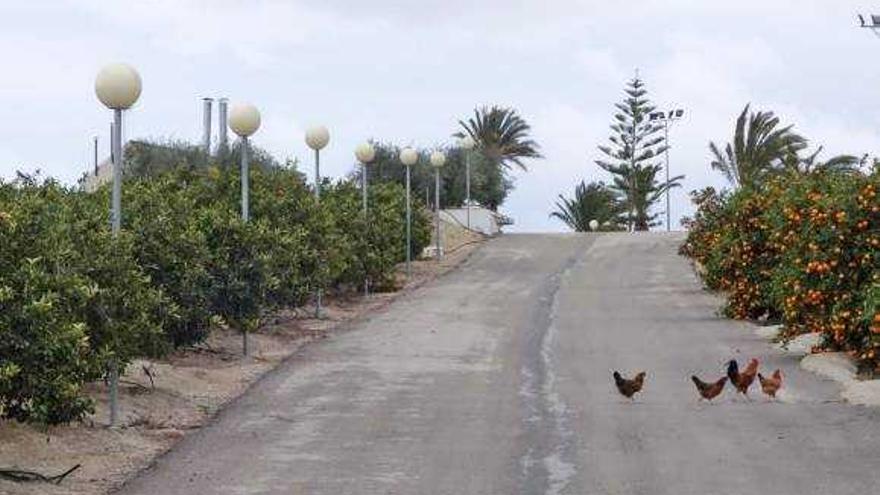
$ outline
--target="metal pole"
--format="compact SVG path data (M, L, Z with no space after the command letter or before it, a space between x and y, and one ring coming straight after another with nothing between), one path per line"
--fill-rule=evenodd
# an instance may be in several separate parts
M317 204L320 205L320 190L321 186L320 167L320 151L315 148L315 195ZM322 306L322 289L319 285L316 290L315 318L321 318Z
M669 178L669 143L668 139L669 123L668 119L664 119L665 136L664 141L666 145L665 151L666 167L665 165L666 185L666 220L667 232L671 231L670 195Z
M218 146L218 150L221 154L225 153L228 149L227 128L228 124L227 119L227 108L228 100L225 98L219 98L218 115L218 124L219 130L218 139L219 141Z
M438 261L442 259L441 248L441 242L440 211L440 168L435 166L435 215L436 237L436 258Z
M111 149L113 182L112 187L111 210L111 231L114 238L118 237L121 227L121 196L122 174L122 109L114 109L114 119L113 123ZM109 382L110 426L116 426L118 416L118 364L115 357L110 359L109 368Z
M210 156L211 152L211 138L212 116L212 106L213 98L203 98L203 145L206 156Z
M362 167L362 202L365 225L365 235L368 235L368 227L367 223L368 217L368 197L367 190L368 186L367 169L367 164L363 162ZM364 295L365 297L369 296L369 278L365 272L364 287Z
M470 150L464 150L465 155L466 173L466 213L467 219L466 224L468 229L471 230L471 223L470 219L471 213L471 204L470 181L471 177L470 156Z
M247 224L249 220L249 163L248 150L249 144L247 136L243 136L241 146L241 207L242 221ZM248 334L246 329L242 328L242 335L243 355L248 356Z
M410 166L406 164L406 246L406 267L407 277L411 278L412 274L411 269L411 253L412 249L411 238L411 175Z
M93 160L94 166L94 174L97 178L99 165L98 162L98 137L96 136L93 138L94 142L94 150L93 148L94 154Z

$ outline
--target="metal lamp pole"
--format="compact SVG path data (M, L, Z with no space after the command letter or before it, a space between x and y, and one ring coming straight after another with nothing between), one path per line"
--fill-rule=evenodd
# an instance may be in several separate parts
M434 151L430 157L430 164L434 167L435 177L435 217L436 239L436 251L435 256L438 261L442 259L441 227L440 222L440 169L445 163L446 157L444 153L440 151Z
M121 217L122 163L123 159L122 146L122 110L129 109L138 99L142 90L142 84L140 76L134 68L124 64L111 64L101 69L96 78L95 85L96 97L107 107L113 110L114 118L111 136L111 155L113 175L111 206L111 228L112 236L116 239L121 229ZM116 425L118 416L118 384L119 376L118 361L113 357L108 364L110 415L109 421L111 426Z
M475 141L469 136L462 138L459 144L465 156L466 178L466 223L467 229L471 230L471 224L470 220L471 214L471 195L470 191L471 179L471 174L470 157L471 151L474 147Z
M665 162L666 192L665 190L666 210L666 225L667 231L671 231L670 189L669 184L670 179L669 130L670 125L683 117L684 109L674 109L667 112L654 112L649 115L649 119L653 121L660 120L664 126Z
M418 153L411 148L405 148L400 152L399 159L401 163L405 166L406 188L406 269L407 277L411 278L412 273L411 268L411 254L412 250L411 235L411 166L415 164L418 160Z
M375 149L368 143L363 143L356 148L355 152L355 156L362 166L362 206L365 223L365 226L368 219L368 179L367 175L368 171L367 165L375 159ZM364 297L369 296L369 277L365 273L364 288Z
M320 205L321 186L320 163L320 150L324 148L329 142L329 132L325 126L315 126L308 130L305 137L306 143L315 153L315 194L316 202ZM322 314L322 297L323 291L320 286L316 288L315 303L315 318L321 318Z
M253 135L259 128L261 121L261 117L257 108L249 104L236 104L229 111L229 126L241 139L241 207L242 221L245 223L249 222L249 136ZM242 328L242 337L243 355L248 356L248 332Z

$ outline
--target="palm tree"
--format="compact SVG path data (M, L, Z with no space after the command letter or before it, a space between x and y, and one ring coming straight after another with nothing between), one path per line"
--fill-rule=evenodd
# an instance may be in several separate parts
M556 210L549 215L562 221L573 230L579 232L591 231L589 224L591 220L595 220L601 225L603 230L619 230L625 221L623 217L625 206L619 201L615 192L602 182L592 182L588 184L582 181L575 189L574 197L570 199L560 194L556 203Z
M714 158L711 164L712 168L721 172L735 187L756 186L767 174L779 169L786 157L798 154L808 146L806 139L792 131L792 126L780 127L780 120L771 111L750 113L750 105L746 105L736 122L733 142L726 145L723 151L712 141L709 146Z
M494 162L508 169L514 164L523 170L527 169L523 159L543 158L539 151L539 145L528 136L531 128L525 120L512 108L494 106L490 108L484 107L474 109L474 117L465 122L460 120L459 125L464 129L453 136L461 138L469 135L478 145L484 155Z
M657 219L666 212L660 211L651 212L651 207L660 201L667 190L679 187L685 176L681 175L670 178L669 183L658 180L658 176L663 170L663 166L658 164L652 165L638 165L634 167L625 167L624 173L615 176L612 188L625 198L628 209L628 221L634 231L646 231L661 224Z
M783 160L783 167L785 170L803 174L808 174L816 172L821 173L851 173L857 171L867 160L867 155L864 155L861 159L852 155L837 155L823 161L817 160L818 156L823 150L823 146L819 146L813 153L804 157L797 153L789 153Z

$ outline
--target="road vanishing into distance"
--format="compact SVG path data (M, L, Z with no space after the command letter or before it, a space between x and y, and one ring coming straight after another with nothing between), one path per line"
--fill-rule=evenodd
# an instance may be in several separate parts
M309 346L260 381L219 415L215 422L188 437L122 490L122 494L165 495L190 494L452 494L650 494L654 495L761 494L873 494L880 485L880 412L840 402L837 385L799 369L796 362L753 334L748 325L716 317L719 301L702 290L686 260L676 255L682 234L566 235L506 235L490 241L457 270L400 298L386 309L320 343ZM719 378L731 356L743 361L755 355L766 370L782 367L787 379L784 401L766 401L755 386L753 402L734 398L730 387L715 405L699 404L689 375ZM633 404L616 394L611 370L648 372L644 393Z

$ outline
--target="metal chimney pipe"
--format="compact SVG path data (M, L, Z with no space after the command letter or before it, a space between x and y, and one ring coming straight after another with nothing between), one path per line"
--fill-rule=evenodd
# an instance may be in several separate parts
M227 132L228 128L228 102L227 98L220 98L219 101L218 115L219 139L218 150L222 153L226 152L228 148Z
M203 144L206 155L211 155L211 139L212 107L213 98L203 98Z

